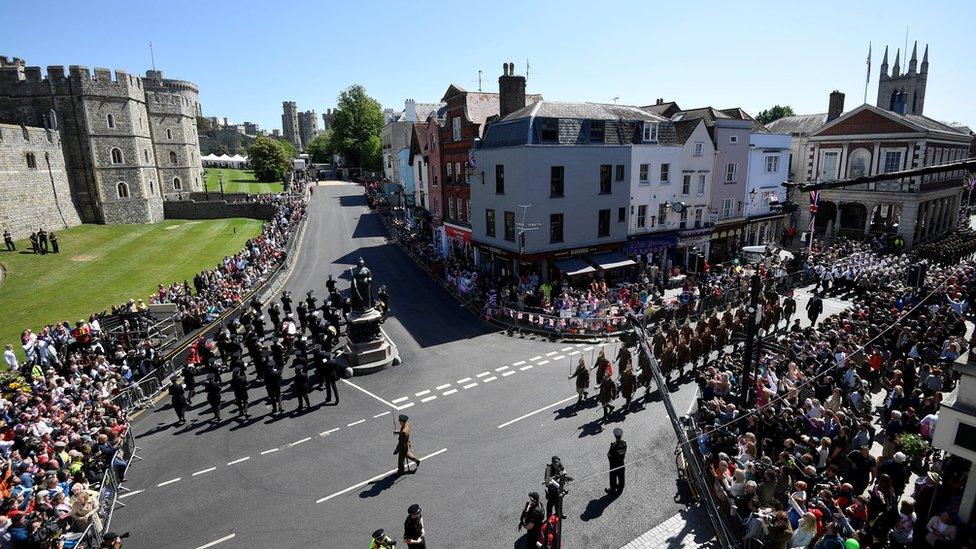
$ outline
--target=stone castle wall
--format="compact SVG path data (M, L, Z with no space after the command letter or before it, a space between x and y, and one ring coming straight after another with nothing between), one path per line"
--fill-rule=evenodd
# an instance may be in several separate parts
M42 228L49 231L80 225L81 220L71 198L70 187L60 138L57 132L42 128L0 124L0 231L9 230L15 239L26 238L30 232ZM28 165L28 154L33 154L33 163Z
M147 106L155 151L157 167L164 197L171 198L203 188L203 170L196 127L195 105L181 94L150 92L147 96Z

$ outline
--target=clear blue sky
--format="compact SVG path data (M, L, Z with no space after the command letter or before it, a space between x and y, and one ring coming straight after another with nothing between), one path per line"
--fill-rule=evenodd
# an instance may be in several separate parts
M527 91L558 100L649 104L659 97L676 100L683 108L740 106L753 114L775 103L791 105L797 113L825 112L829 92L835 88L847 93L847 109L862 103L869 40L874 52L868 102L874 103L883 47L903 48L908 25L909 42L930 43L930 71L924 114L937 119L976 125L976 64L970 26L976 18L976 1L800 2L600 2L568 0L560 2L322 1L242 2L172 0L165 2L28 2L5 5L0 54L21 56L34 66L83 64L141 73L150 66L148 42L153 41L157 66L168 75L198 83L205 115L256 122L268 129L280 127L281 101L296 100L301 110L325 111L344 87L359 82L385 107L402 108L404 98L436 102L451 83L476 90L478 70L484 70L485 91L496 91L502 62L513 61L523 75L527 57L531 65Z

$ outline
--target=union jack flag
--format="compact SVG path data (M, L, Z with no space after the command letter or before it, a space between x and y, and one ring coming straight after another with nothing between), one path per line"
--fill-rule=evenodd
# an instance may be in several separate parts
M811 214L815 215L817 212L819 207L819 203L820 191L819 190L815 191L810 191L810 203L809 210Z
M972 191L976 185L976 175L973 175L968 178L967 182L969 190Z

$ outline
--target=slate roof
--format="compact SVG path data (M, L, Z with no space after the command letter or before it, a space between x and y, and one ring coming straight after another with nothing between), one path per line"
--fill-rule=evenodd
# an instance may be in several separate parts
M782 133L794 135L803 134L808 135L820 130L826 123L827 113L790 116L781 118L766 125L767 129L773 133Z
M683 145L690 138L701 121L700 119L689 119L675 122L672 122L676 134L675 141L679 144Z
M769 133L768 128L759 122L750 115L740 108L736 107L737 108L722 109L719 111L733 118L743 120L750 120L753 124L752 133Z
M668 116L667 112L672 110L681 112L676 102L672 101L668 101L660 104L649 105L641 107L643 109L662 116Z
M613 120L620 119L644 121L665 121L665 118L635 106L582 102L540 101L539 109L535 111L534 117L551 118L566 118L596 120ZM528 104L523 108L515 111L504 117L501 121L511 120L532 115L536 104Z
M681 111L672 117L673 120L699 119L703 119L707 126L712 127L717 119L730 119L734 118L719 110L712 107L705 107Z
M965 131L961 128L946 124L922 115L905 114L904 118L927 130L952 133L959 133L965 135L971 135L970 131Z

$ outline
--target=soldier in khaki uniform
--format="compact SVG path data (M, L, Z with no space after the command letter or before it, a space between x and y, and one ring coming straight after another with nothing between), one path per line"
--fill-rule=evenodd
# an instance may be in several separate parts
M416 465L414 471L415 474L420 465L421 460L411 453L411 427L408 421L408 415L401 414L398 418L400 425L400 429L393 432L398 438L398 442L394 452L398 457L398 474L405 474L405 463L408 459L414 461Z

